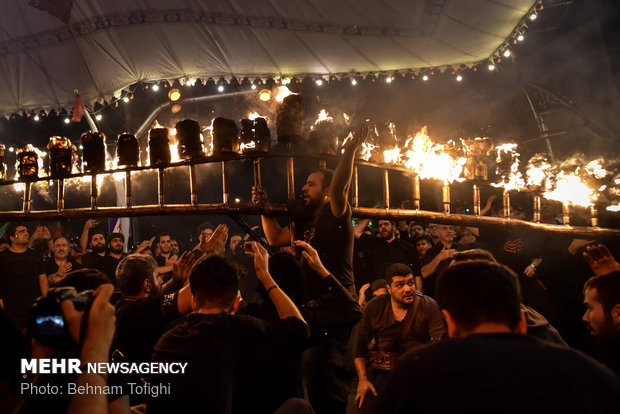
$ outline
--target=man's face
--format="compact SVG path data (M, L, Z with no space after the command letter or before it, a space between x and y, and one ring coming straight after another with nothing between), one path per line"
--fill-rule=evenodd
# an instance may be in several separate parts
M62 260L66 260L69 254L69 245L68 241L64 238L59 238L54 242L53 249L54 257L57 259Z
M322 184L322 180L323 176L322 173L316 172L309 175L305 184L302 188L302 192L304 201L304 205L312 208L313 210L323 205L323 202L327 193L327 189L323 189Z
M583 316L583 321L586 322L588 328L593 336L605 338L609 337L616 336L620 333L614 326L610 315L604 312L602 303L598 300L596 288L586 290L584 294L584 302L587 306L587 310Z
M394 230L393 226L391 222L387 220L379 220L378 223L379 233L382 239L388 240L391 239L394 235Z
M109 251L115 254L119 254L123 252L124 243L123 240L119 237L115 237L110 240L109 245Z
M388 290L393 300L402 305L406 306L413 303L415 291L415 287L414 278L412 274L405 276L396 276L392 277L392 280Z
M430 243L425 239L420 240L416 241L415 246L418 252L421 257L425 255L426 253L431 247Z
M425 236L426 235L433 238L437 238L438 236L438 230L437 232L438 225L433 223L432 223L426 228L425 232Z
M413 237L419 237L424 235L425 231L425 230L421 225L417 224L412 224L410 227L410 236Z
M161 236L159 240L159 246L161 255L162 254L166 254L170 253L171 249L171 240L170 236Z
M170 249L171 254L176 255L178 255L179 251L179 246L178 241L174 240L171 240L171 251Z
M15 235L10 237L10 238L13 244L25 246L28 244L29 238L29 234L26 226L18 226L15 231Z
M437 233L439 237L440 241L450 243L453 241L456 235L455 230L454 232L453 226L445 225L439 225L437 228Z
M241 236L237 235L233 235L230 239L229 244L229 249L232 251L234 251L239 243L240 243L242 239Z
M213 234L213 230L211 228L207 228L203 230L202 231L199 235L199 240L200 242L207 241L210 239Z
M105 239L103 234L93 234L91 238L91 244L90 242L91 248L95 253L100 253L105 251Z

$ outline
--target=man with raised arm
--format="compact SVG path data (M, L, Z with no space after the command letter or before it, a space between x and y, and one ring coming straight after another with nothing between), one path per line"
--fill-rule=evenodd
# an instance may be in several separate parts
M304 240L318 250L321 261L327 267L342 285L354 294L355 290L352 264L353 246L352 209L348 202L348 196L356 152L369 132L368 126L364 124L351 140L344 144L344 152L334 173L324 169L312 171L302 189L305 210L307 214L305 220L295 220L295 239ZM261 219L264 233L270 245L288 245L291 241L290 227L281 227L273 217L262 215ZM324 289L315 278L307 278L305 289L305 297L310 299L324 293ZM252 187L252 203L265 205L269 203L266 192L262 188Z

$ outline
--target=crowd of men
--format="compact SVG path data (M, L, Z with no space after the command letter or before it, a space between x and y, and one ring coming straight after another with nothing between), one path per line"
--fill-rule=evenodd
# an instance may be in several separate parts
M31 237L27 223L9 223L0 242L0 290L4 359L0 375L0 412L84 412L333 413L380 413L476 411L557 411L620 412L620 264L614 259L615 241L586 240L517 233L496 228L457 228L444 224L379 220L374 233L368 220L353 221L348 199L355 154L368 131L363 127L347 145L335 171L313 170L301 190L304 199L290 227L283 227L272 217L260 216L264 241L249 241L249 235L229 234L226 225L202 224L197 230L198 244L189 245L164 232L124 252L124 234L104 231L96 220L86 220L79 243L72 244L67 234L52 234L46 226L36 226ZM70 378L41 374L24 375L18 370L20 357L36 358L75 357L83 364L99 362L187 362L187 372L179 376L164 372L150 374L100 375L85 371ZM55 385L68 382L111 387L116 392L48 395L23 393L21 384ZM41 296L57 297L66 339L51 338L36 316L42 316ZM87 313L72 300L63 300L66 287L91 291L92 302ZM128 383L170 387L170 393L132 393ZM252 202L265 206L270 202L264 189L252 188ZM594 341L584 340L585 326Z

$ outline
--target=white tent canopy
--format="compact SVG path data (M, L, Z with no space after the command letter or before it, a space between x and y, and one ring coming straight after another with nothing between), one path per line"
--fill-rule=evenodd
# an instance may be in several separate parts
M71 105L76 88L86 103L105 99L130 85L140 81L185 78L278 76L376 73L444 66L471 65L489 58L507 39L536 3L532 0L178 0L5 0L0 18L0 113Z

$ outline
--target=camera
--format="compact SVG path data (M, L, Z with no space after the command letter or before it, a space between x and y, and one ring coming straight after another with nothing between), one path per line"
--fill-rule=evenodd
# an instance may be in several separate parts
M29 337L33 338L44 344L52 346L59 346L71 344L72 341L60 306L61 302L68 299L72 301L76 310L85 312L83 321L87 320L87 316L93 301L93 290L87 290L78 294L75 288L71 287L57 287L49 290L46 296L39 297L32 306L29 313L28 328ZM85 331L83 325L81 331Z

